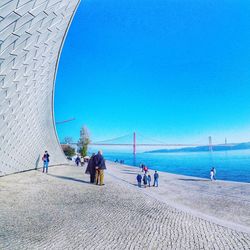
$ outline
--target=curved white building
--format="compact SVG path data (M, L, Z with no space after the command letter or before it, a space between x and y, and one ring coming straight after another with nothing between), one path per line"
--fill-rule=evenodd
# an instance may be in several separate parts
M51 156L51 164L62 164L66 161L58 140L55 129L53 109L54 90L54 86L58 63L62 47L70 24L80 0L0 0L0 175L12 173L35 168L42 165L41 156L45 150L48 150Z

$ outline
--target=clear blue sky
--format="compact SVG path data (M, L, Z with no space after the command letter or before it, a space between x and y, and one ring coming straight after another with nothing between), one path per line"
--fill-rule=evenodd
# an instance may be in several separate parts
M213 136L214 142L223 142L225 137L230 141L250 141L250 5L250 1L184 0L83 0L79 8L68 34L62 54L56 83L55 106L56 121L60 121L75 116L77 121L57 126L60 139L70 136L78 140L80 127L83 123L89 128L93 141L107 139L136 131L146 136L153 137L168 142L206 143L209 135Z

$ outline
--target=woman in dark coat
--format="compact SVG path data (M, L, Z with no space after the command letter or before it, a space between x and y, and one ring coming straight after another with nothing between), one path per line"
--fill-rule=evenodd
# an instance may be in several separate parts
M143 179L143 183L145 188L146 188L148 179L146 174L144 174Z
M95 159L95 154L92 154L91 158L90 158L85 172L86 174L90 174L90 183L94 183L95 181L95 176L96 170L95 161L94 157Z

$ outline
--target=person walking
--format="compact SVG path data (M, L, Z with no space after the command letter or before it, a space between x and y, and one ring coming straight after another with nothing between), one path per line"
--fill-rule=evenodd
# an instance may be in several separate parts
M95 181L96 179L96 185L98 185L98 184L102 186L102 185L106 185L104 183L104 171L106 168L106 166L104 158L102 154L102 150L98 151L98 153L95 158L96 174Z
M214 179L214 172L213 167L210 171L210 178L212 182Z
M142 163L139 164L139 168L141 171L142 167Z
M78 155L75 160L76 165L79 166L80 161L80 157Z
M136 180L137 178L138 186L138 187L142 187L141 186L142 177L141 174L138 174Z
M81 166L84 166L84 157L81 156L80 159Z
M146 175L148 171L148 167L146 166L144 166L144 171Z
M143 177L143 182L145 189L147 185L147 177L146 172Z
M212 168L213 172L213 179L216 180L216 171L215 167Z
M158 187L158 185L159 175L157 171L155 171L154 176L154 182L153 186Z
M151 185L151 177L149 173L147 177L148 184L149 188Z
M95 167L96 167L95 162L95 155L94 152L89 160L85 173L86 174L90 174L90 183L94 183L95 181L96 170Z
M143 164L142 163L141 168L142 172L144 172L144 169L145 165Z
M46 171L47 174L48 172L49 158L50 156L46 150L42 158L43 162L43 173Z

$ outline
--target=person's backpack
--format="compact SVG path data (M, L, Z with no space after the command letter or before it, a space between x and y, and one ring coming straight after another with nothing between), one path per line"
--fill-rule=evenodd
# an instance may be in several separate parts
M47 159L46 155L44 154L42 158L43 161L46 161Z

